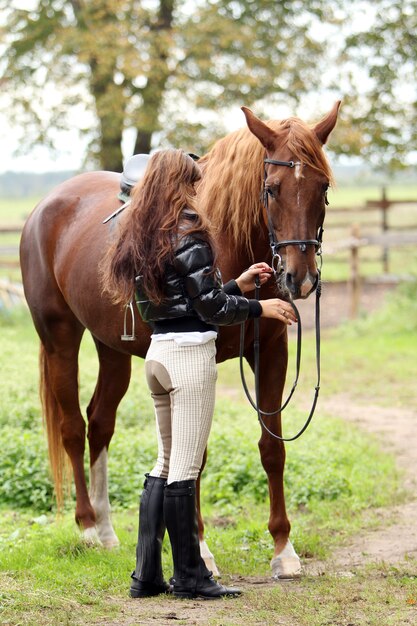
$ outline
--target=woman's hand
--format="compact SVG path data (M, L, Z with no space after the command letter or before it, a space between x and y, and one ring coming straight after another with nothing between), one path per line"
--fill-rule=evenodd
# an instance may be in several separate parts
M235 280L242 293L255 289L255 279L258 275L261 285L267 281L271 277L273 270L268 264L264 262L260 262L252 265Z
M287 302L277 298L273 298L266 300L261 300L260 303L262 308L262 312L261 317L274 318L279 320L283 322L288 325L290 325L294 322L298 322L294 311L291 305Z

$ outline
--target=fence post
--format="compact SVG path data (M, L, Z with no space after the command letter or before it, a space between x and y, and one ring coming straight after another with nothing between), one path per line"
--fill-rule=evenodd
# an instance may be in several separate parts
M388 209L390 204L387 200L386 194L386 190L385 186L381 190L382 194L381 199L382 221L382 233L385 234L388 230ZM389 274L389 250L387 246L383 246L382 252L382 256L383 274Z
M360 300L361 285L359 265L359 247L360 229L359 224L353 224L351 233L352 239L351 251L350 274L350 292L351 296L350 309L350 318L353 319L358 316Z

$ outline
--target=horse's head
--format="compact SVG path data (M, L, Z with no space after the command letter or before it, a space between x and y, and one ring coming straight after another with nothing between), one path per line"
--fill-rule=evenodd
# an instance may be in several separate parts
M283 259L283 282L293 299L306 298L317 286L318 273L315 253L320 245L320 232L324 221L327 189L331 180L331 171L322 149L336 123L340 101L337 101L330 112L314 128L310 128L298 118L291 118L280 123L272 122L264 123L245 107L242 107L249 129L258 139L266 150L264 165L265 169L264 188L265 220L275 241L275 251Z

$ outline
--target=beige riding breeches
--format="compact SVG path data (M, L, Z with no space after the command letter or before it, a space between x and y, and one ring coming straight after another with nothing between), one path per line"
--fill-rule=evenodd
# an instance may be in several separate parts
M210 432L214 408L217 371L215 359L216 351L215 340L212 339L206 343L198 345L178 345L174 340L152 341L146 356L145 368L148 385L154 402L158 442L158 460L149 475L167 479L168 484L177 481L197 479Z

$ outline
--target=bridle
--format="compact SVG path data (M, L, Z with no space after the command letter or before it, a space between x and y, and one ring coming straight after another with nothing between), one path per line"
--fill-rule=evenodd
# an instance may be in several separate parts
M264 173L263 184L261 192L261 201L263 201L267 216L270 246L271 248L273 263L272 267L277 264L280 270L282 266L282 260L278 250L289 245L299 245L302 252L305 252L307 245L314 245L316 249L316 255L321 256L321 250L323 227L318 228L317 239L307 239L277 240L271 214L269 208L269 198L272 194L271 190L266 185L266 177L267 179L266 167L264 167ZM284 161L266 158L264 158L264 164L269 164L293 168L302 163L291 161ZM325 202L328 204L326 194Z
M316 359L317 379L314 396L310 412L303 426L295 436L286 438L272 432L265 424L262 416L271 416L281 412L287 407L294 393L299 379L301 359L302 329L300 314L289 293L290 302L297 319L297 336L296 369L295 379L290 392L287 398L280 408L270 412L261 410L259 404L259 376L260 342L259 318L254 318L254 366L255 388L255 402L251 396L246 381L243 368L245 323L241 324L240 341L240 370L243 387L246 395L252 407L256 410L260 424L270 436L281 441L292 441L298 439L308 427L314 414L319 394L320 386L320 309L322 252L321 248L323 229L322 225L318 228L317 239L303 239L277 240L269 207L269 198L272 191L266 187L266 167L264 167L264 174L261 198L266 211L269 239L272 256L272 267L276 284L280 289L280 278L284 270L281 256L278 250L289 245L299 245L302 252L306 251L308 245L314 245L321 262L318 268L318 275L316 289L315 318L316 342ZM300 164L293 161L284 161L266 158L263 163L293 168ZM255 281L255 298L259 300L260 285L259 281ZM327 195L324 203L328 204Z

